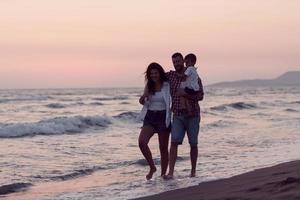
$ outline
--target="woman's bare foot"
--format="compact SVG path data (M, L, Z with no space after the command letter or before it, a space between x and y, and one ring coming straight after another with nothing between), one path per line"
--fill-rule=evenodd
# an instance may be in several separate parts
M170 180L174 178L173 175L169 174L168 175L164 175L163 178L166 180Z
M151 179L153 175L156 171L157 170L155 166L154 168L151 168L149 172L146 176L146 179L149 180Z

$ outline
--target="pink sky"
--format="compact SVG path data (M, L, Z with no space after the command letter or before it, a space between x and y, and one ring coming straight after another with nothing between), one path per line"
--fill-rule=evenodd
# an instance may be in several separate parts
M105 1L99 0L43 0L5 0L0 2L0 88L31 88L94 87L143 87L143 73L149 63L155 61L161 64L167 70L173 69L170 57L176 50L185 54L192 52L198 56L198 72L206 84L227 80L233 80L257 78L272 78L286 71L293 70L300 70L300 15L298 11L300 4L299 0L209 0L192 0L180 1L154 0L150 1L142 0L130 0L126 1L116 0Z

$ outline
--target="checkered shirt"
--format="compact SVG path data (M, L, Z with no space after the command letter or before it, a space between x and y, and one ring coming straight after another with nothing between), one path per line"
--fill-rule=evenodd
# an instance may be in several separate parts
M178 76L178 73L175 71L171 71L166 73L167 77L169 81L171 93L172 101L172 107L171 107L173 114L177 116L184 115L186 114L186 112L182 110L180 110L180 96L175 95L178 88L180 88L180 84L183 80L183 77ZM200 116L200 107L198 101L201 100L196 97L194 98L188 100L191 100L192 112L190 116L194 116L195 117ZM203 88L202 83L200 77L199 80L199 84L200 88L199 93L200 91L203 95Z

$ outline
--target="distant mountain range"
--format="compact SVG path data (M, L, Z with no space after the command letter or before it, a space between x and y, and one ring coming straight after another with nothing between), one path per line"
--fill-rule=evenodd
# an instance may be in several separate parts
M295 86L299 85L300 87L300 71L289 71L274 79L260 79L248 80L244 80L228 82L222 82L209 85L209 87L255 87L259 87L278 86Z

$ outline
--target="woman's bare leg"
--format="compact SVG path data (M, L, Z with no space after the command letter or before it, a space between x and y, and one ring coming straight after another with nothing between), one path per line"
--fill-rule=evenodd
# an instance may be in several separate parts
M161 176L165 176L168 167L169 159L168 146L169 142L169 138L170 132L163 132L158 134L159 144L161 159Z
M148 163L150 167L150 171L149 172L146 176L147 181L148 180L152 178L154 172L156 172L156 168L153 161L152 154L150 150L148 145L149 141L153 135L154 134L153 129L153 128L146 126L144 127L143 127L140 133L138 141L139 143L139 147L141 151Z

